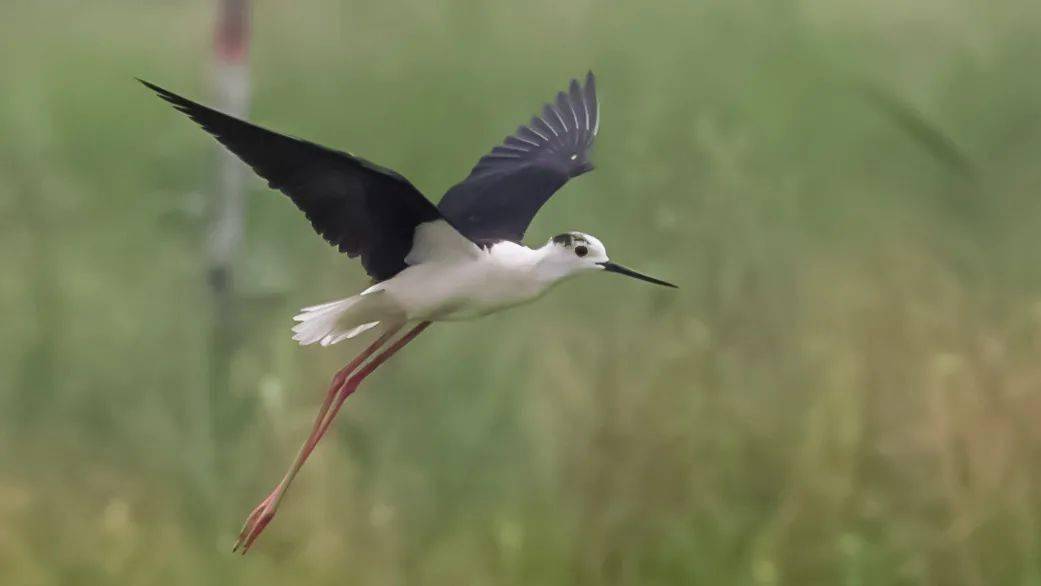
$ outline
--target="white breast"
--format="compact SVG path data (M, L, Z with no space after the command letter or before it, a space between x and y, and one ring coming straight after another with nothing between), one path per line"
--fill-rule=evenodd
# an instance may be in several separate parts
M404 310L409 319L437 321L467 319L477 317L533 300L545 292L552 283L538 277L535 269L540 257L539 252L512 242L500 242L474 256L464 255L421 263L407 268L391 279L380 284L380 288L386 290Z

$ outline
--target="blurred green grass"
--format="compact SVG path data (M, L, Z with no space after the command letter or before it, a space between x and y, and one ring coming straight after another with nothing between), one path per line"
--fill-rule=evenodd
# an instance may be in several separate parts
M1041 78L1041 8L1030 2L869 2L441 3L260 2L254 11L253 121L355 152L400 171L434 199L568 79L591 68L599 74L604 109L594 172L569 185L539 216L528 235L533 244L569 228L602 237L614 258L682 285L678 293L602 277L568 283L535 305L472 323L436 326L350 400L332 438L309 464L276 521L246 561L227 553L239 521L276 480L302 440L327 379L355 348L300 349L288 337L293 310L359 289L365 275L323 243L284 199L252 182L247 241L238 272L244 340L232 363L235 441L215 457L207 432L208 300L202 265L203 211L213 169L212 142L131 80L141 76L191 96L206 97L213 7L202 0L131 2L11 2L0 10L0 310L6 319L0 355L0 584L352 583L373 584L1040 584L1041 268L1036 251L1041 225Z

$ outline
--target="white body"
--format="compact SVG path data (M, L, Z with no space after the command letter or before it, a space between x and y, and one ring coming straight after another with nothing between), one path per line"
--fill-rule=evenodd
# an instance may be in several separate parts
M607 261L606 253L600 241L586 234L572 233L575 245L552 241L537 250L506 240L484 249L463 238L443 222L434 222L422 226L417 232L413 250L406 259L407 267L395 276L373 286L356 296L304 309L295 319L300 322L294 329L294 338L302 344L320 343L328 345L353 337L382 323L397 325L411 321L443 321L471 319L535 300L560 281L585 270L601 269L598 263Z
M428 262L409 267L391 279L374 287L383 291L403 309L407 320L440 321L471 319L534 300L543 294L558 280L541 273L538 266L545 253L511 242L500 242L487 249L480 249L470 258Z

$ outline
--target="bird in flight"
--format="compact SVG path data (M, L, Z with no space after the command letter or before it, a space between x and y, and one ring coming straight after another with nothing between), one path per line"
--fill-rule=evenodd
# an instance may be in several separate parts
M610 272L669 287L675 285L634 271L611 261L601 240L575 230L554 236L538 249L522 244L525 230L542 205L570 179L594 169L587 156L599 129L600 114L593 72L581 83L575 79L535 116L480 159L467 177L449 190L435 206L402 175L351 154L261 128L199 104L143 80L138 80L185 114L296 204L321 236L351 258L360 257L362 265L375 283L357 295L305 308L294 318L293 339L304 345L317 343L326 346L372 331L377 338L334 376L310 433L282 481L249 515L234 546L244 554L273 518L289 486L347 398L370 373L436 321L472 319L535 300L561 281L585 273Z

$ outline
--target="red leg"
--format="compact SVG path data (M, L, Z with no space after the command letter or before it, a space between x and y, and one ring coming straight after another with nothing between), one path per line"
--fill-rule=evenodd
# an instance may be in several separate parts
M327 412L342 385L348 376L401 329L400 325L389 329L344 367L336 373L333 379L317 415L311 432L302 446L289 470L277 487L251 512L246 521L233 550L237 550L242 544L248 528L252 526L264 509L280 491L285 492L295 473L301 467L316 443Z
M315 444L322 438L344 402L357 388L363 380L384 362L410 342L429 326L432 322L421 322L403 336L394 344L367 364L346 382L341 389L318 434Z
M343 403L358 387L363 380L379 366L410 342L429 326L431 322L421 322L339 386L335 394L335 401L329 409L332 398L332 387L320 414L312 435L302 447L296 461L280 484L254 511L247 519L234 549L241 548L244 555L274 516L286 491L298 472L303 463L328 429ZM334 380L334 384L342 378L339 373ZM373 353L369 350L362 358ZM398 330L384 335L388 337ZM386 342L382 337L377 342ZM357 358L354 362L361 363Z

